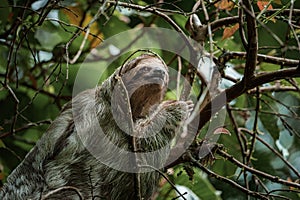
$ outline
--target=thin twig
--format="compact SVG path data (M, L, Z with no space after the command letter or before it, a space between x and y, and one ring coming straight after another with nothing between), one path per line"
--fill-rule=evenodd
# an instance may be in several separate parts
M270 175L270 174L260 171L254 168L248 166L242 163L235 158L231 155L222 150L218 149L217 148L217 153L223 157L227 159L234 164L239 167L252 173L267 179L273 182L296 188L300 189L300 184L295 182L293 182L286 180L280 179L279 177Z
M41 200L45 200L50 197L56 193L58 193L64 190L70 190L75 192L78 196L80 200L83 200L84 198L82 194L81 193L78 188L71 186L64 186L59 188L58 188L49 192L46 194L42 196Z
M298 177L299 178L300 178L300 174L296 168L292 165L277 151L270 145L265 141L261 138L260 137L256 137L258 141L262 143L264 145L269 149L285 163ZM245 128L239 128L240 131L243 131L251 135L252 136L253 136L253 132Z
M184 196L177 188L174 183L171 183L173 182L169 180L169 179L163 172L156 168L152 166L148 165L140 165L140 167L149 168L153 169L154 170L160 174L172 187L172 188L176 190L176 191L179 195L181 197L185 200L187 200Z
M251 195L251 196L267 200L269 199L264 195L259 193L260 192L255 192L250 190L246 188L245 188L234 181L232 180L215 173L215 172L212 171L205 167L196 160L190 155L187 155L188 158L187 158L192 164L200 169L206 173L210 176L215 178L226 183L227 183L236 188L247 194Z

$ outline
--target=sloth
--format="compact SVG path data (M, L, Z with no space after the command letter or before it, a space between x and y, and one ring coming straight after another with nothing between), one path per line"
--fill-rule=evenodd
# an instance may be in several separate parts
M146 168L162 168L167 159L171 142L178 133L183 122L188 116L193 107L192 101L163 100L166 92L169 80L168 69L165 63L159 58L151 54L143 54L119 67L112 75L99 86L82 92L75 96L72 100L64 106L60 114L53 122L41 138L16 169L8 176L7 181L0 191L0 200L43 199L109 199L113 200L150 199L154 192L159 178L158 172L154 170L142 170Z

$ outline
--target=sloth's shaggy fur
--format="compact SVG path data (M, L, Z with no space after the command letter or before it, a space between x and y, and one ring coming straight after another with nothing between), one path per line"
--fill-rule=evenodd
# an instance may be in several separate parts
M71 186L78 189L85 199L100 199L125 200L136 199L136 174L114 169L110 166L136 167L131 163L131 158L121 153L128 152L152 152L169 145L179 127L180 123L185 119L192 106L191 102L177 101L163 101L169 79L166 65L159 59L152 55L144 54L120 67L100 86L94 89L85 91L79 94L70 102L65 105L61 113L53 122L47 131L28 154L22 162L9 176L6 183L0 191L0 199L5 200L41 199L48 194L47 199L80 199L74 190L62 190L49 196L49 192L64 186ZM150 199L159 178L157 171L139 173L140 181L138 188L143 199ZM168 151L161 151L156 157L139 157L145 164L161 166L168 157ZM132 136L125 132L133 131L139 139L135 140L139 149L132 148ZM87 144L102 155L100 159L89 151L86 147ZM97 136L100 130L99 125L107 140ZM111 146L117 146L120 152L116 152ZM121 120L130 114L130 120ZM112 99L117 106L113 106ZM126 95L131 98L126 100ZM118 114L113 115L114 111Z

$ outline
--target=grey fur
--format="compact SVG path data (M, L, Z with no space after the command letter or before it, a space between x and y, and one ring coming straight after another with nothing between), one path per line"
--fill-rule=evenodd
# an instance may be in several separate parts
M0 191L0 200L41 199L51 191L66 186L71 186L77 188L85 199L102 199L125 200L135 199L135 192L134 173L127 173L113 169L96 159L86 148L85 144L94 145L95 149L99 149L108 163L112 153L117 161L116 165L122 164L131 165L129 157L116 155L113 149L102 147L107 143L95 138L100 125L105 135L123 151L128 152L132 151L130 137L120 129L113 117L111 106L112 91L119 82L116 77L120 75L128 90L129 96L134 96L130 84L145 80L146 75L138 76L135 81L132 77L138 72L128 73L132 70L139 70L145 66L150 67L150 71L145 73L152 73L152 69L164 71L159 93L155 100L143 99L138 103L148 102L134 109L133 115L134 129L141 136L152 135L138 140L140 147L139 151L144 152L154 151L169 144L179 127L180 122L186 118L191 104L183 101L162 101L167 86L168 78L167 68L161 60L153 56L147 55L142 55L119 69L100 86L95 89L85 91L79 94L70 102L66 104L60 115L56 118L42 137L21 163L9 176L6 183ZM140 191L144 199L149 199L155 189L159 176L156 171L140 173L141 181ZM78 194L71 190L64 190L51 195L46 199L79 199ZM167 159L169 151L163 151L156 157L139 158L152 165L159 165ZM121 107L119 112L125 115L126 109ZM79 130L87 134L83 135L78 134ZM131 104L138 99L131 98ZM130 74L127 78L124 74ZM96 117L91 113L96 113Z

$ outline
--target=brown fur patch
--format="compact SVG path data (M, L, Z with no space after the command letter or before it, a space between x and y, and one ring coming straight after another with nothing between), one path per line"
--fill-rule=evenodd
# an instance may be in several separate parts
M156 84L147 84L149 85L144 85L137 89L132 95L130 99L131 107L132 111L133 119L144 117L149 114L150 109L153 105L161 103L164 93L163 89L160 85Z

